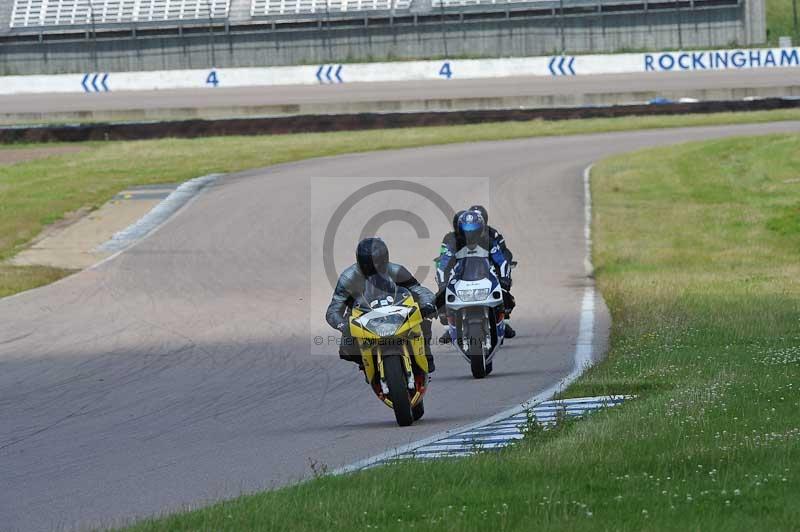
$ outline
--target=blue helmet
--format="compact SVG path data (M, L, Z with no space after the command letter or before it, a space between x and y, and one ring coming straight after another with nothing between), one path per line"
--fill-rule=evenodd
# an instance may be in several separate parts
M488 224L488 212L486 208L482 205L474 205L469 208L469 210L479 212L482 216L484 220L485 223Z
M465 211L459 218L459 231L463 237L467 246L472 247L478 244L481 239L484 235L486 230L486 224L480 212L476 211Z
M453 231L457 233L459 232L459 220L462 214L463 214L467 211L464 210L458 210L454 215L452 222Z

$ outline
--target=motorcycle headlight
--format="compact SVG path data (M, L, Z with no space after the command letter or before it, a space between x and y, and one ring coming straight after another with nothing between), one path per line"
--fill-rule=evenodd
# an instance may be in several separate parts
M467 302L482 301L488 298L489 291L488 287L481 289L475 289L459 290L457 291L459 298L463 301Z
M406 320L406 318L399 314L394 314L371 319L366 323L366 328L371 332L381 337L393 336Z

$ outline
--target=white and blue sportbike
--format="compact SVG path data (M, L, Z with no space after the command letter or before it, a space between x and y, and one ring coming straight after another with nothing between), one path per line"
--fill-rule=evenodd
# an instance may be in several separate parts
M473 378L482 379L492 372L493 367L492 363L498 349L503 343L505 332L505 310L502 290L488 251L479 246L470 249L466 247L459 250L455 257L457 262L446 288L445 295L446 311L451 341L461 352L470 363Z

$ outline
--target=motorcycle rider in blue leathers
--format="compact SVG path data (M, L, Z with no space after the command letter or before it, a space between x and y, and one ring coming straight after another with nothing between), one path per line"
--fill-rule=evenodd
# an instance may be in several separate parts
M436 279L439 290L436 301L436 305L439 310L442 323L446 325L446 317L444 299L445 288L450 279L454 269L459 265L455 255L463 248L479 246L487 250L502 289L506 315L510 315L515 305L514 297L509 292L512 284L511 277L511 264L503 250L499 241L489 233L484 219L481 213L477 210L463 212L458 219L457 231L447 234L443 241L440 256L437 261ZM512 339L517 333L506 323L505 332L505 338ZM449 342L449 332L445 333L440 339L440 343Z

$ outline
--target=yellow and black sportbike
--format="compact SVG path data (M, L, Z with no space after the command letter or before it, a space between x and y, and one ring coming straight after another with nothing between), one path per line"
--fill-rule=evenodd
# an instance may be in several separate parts
M380 400L393 409L398 426L409 426L424 415L423 398L429 383L428 364L425 354L425 342L421 326L423 322L422 311L409 290L399 287L390 281L368 278L364 293L353 306L349 321L350 334L358 344L362 357L366 381Z

